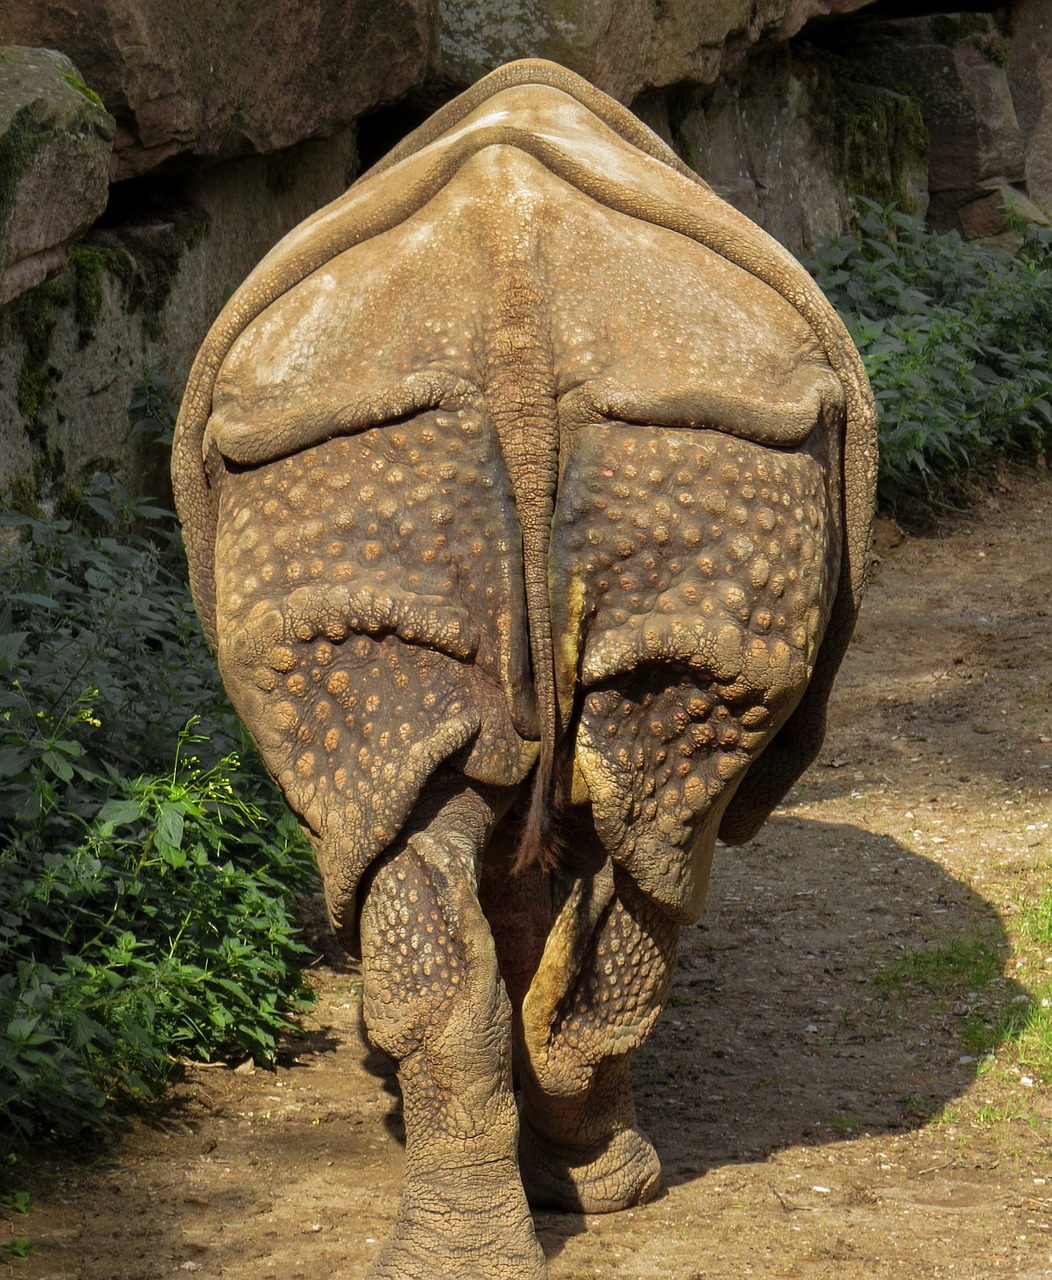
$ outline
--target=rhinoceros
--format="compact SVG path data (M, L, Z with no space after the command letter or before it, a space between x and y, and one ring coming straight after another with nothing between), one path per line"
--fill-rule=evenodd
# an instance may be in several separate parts
M405 1186L395 1228L369 1275L376 1280L539 1280L546 1270L529 1206L603 1213L649 1200L660 1188L659 1158L636 1122L628 1066L667 1000L680 927L700 916L715 844L747 841L819 751L827 699L853 626L866 572L876 460L873 400L857 353L837 316L796 260L714 192L626 110L568 70L533 59L503 66L442 109L336 200L284 237L236 291L204 342L189 381L174 443L173 478L197 608L232 701L317 853L333 927L362 960L364 1021L370 1038L397 1061L406 1128Z

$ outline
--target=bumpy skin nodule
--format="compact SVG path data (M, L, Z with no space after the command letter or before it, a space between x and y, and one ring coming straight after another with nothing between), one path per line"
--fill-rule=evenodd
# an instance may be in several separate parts
M234 296L207 338L191 375L173 450L173 473L197 606L234 702L317 852L335 928L363 953L365 1022L374 1041L398 1059L407 1128L406 1185L397 1225L373 1277L542 1278L545 1269L526 1202L606 1212L648 1199L659 1189L659 1160L636 1124L627 1068L666 1000L679 927L700 913L715 839L747 840L819 749L829 689L853 626L865 570L875 470L873 403L857 356L836 316L794 260L714 194L622 108L566 70L537 61L505 66L440 112L346 193L279 243Z

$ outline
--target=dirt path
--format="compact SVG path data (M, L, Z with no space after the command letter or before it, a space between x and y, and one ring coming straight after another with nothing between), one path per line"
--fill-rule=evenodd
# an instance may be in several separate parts
M1025 1007L1024 990L1052 992L1052 958L1014 941L1018 921L1052 876L1052 476L1010 477L969 521L936 538L904 538L882 525L878 570L838 693L827 748L784 808L749 849L721 851L708 910L699 926L686 931L673 1000L636 1069L641 1117L663 1156L668 1192L648 1207L604 1218L542 1213L537 1220L553 1280L617 1277L971 1278L1052 1276L1052 1090L1009 1043L985 1056L1005 1015ZM86 1167L50 1166L35 1180L31 1215L0 1222L0 1235L29 1235L35 1253L0 1272L31 1280L156 1280L176 1274L268 1280L359 1280L391 1225L402 1177L396 1099L386 1060L363 1049L358 1032L358 980L348 967L317 969L322 998L294 1062L276 1072L196 1070L163 1121L135 1124L119 1146Z

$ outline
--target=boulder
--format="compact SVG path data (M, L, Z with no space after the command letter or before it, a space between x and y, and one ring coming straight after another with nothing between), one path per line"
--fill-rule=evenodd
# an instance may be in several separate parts
M439 0L444 77L464 87L502 63L515 58L538 56L566 65L625 103L647 90L684 82L711 85L759 42L789 39L812 17L855 11L874 0L715 0L702 4L694 0L586 0L570 5L564 0L530 0L510 7L505 0Z
M146 450L142 439L128 440L129 407L143 379L160 378L170 383L168 398L177 401L194 355L226 298L273 244L314 210L339 196L356 174L355 132L352 127L328 139L308 141L282 153L205 166L189 178L150 180L150 200L133 190L134 205L124 209L119 189L104 222L72 249L67 265L56 275L0 311L0 492L34 474L42 488L76 478L98 466L122 469L136 491L167 498L168 458Z
M962 234L969 239L992 239L1003 236L1013 223L1029 222L1039 226L1049 227L1050 221L1043 209L1018 188L1003 181L992 181L983 185L979 194L956 209L957 223Z
M115 182L188 157L226 158L279 151L306 139L331 136L374 107L395 100L423 81L437 56L437 22L431 0L386 0L383 5L364 0L263 0L247 5L238 0L105 0L79 5L56 5L47 0L24 0L0 8L0 41L47 43L71 55L119 123L110 178Z
M69 244L100 216L107 203L107 171L115 123L80 78L77 68L66 56L47 49L0 48L0 306L59 270L67 259Z
M852 225L852 196L861 195L923 216L927 206L927 139L916 100L874 80L868 67L817 49L782 47L754 57L720 82L704 104L693 107L672 130L672 143L715 190L796 254L810 251L817 236L839 233Z
M751 50L790 40L813 18L854 12L874 2L869 0L719 0L715 3L699 4L696 0L673 0L648 6L655 16L646 52L645 86L663 87L683 82L711 84L741 63Z
M994 187L1025 184L1024 145L1006 69L1009 61L1009 41L990 14L969 12L860 23L852 51L884 75L904 82L918 96L929 135L929 221L939 230L957 229L967 233L993 234L1005 222L1004 215L989 217L994 206L989 198ZM983 203L962 217L960 212L979 201Z
M1052 13L1046 0L1016 0L1012 12L1012 30L1008 74L1012 97L1023 140L1025 177L1029 195L1048 214L1052 214Z

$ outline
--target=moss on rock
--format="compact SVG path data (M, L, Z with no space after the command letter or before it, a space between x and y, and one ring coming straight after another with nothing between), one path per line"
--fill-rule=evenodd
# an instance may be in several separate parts
M0 131L0 266L4 259L3 249L9 232L20 182L35 155L50 135L49 128L38 121L31 104L27 104L15 113L5 130Z
M928 136L917 95L906 84L878 81L868 67L829 51L811 49L807 59L811 68L812 107L810 117L816 138L828 150L835 173L848 196L864 196L883 205L895 204L909 214L916 212L916 203L907 183L910 175L927 166Z
M929 20L929 30L932 38L936 43L951 47L966 41L971 44L990 61L1003 68L1007 68L1010 55L1010 41L998 27L992 14L988 12L963 12L933 15Z
M207 215L189 203L170 211L168 220L160 227L152 229L148 235L130 237L129 246L136 261L137 269L131 290L131 305L142 312L147 333L159 340L161 313L181 268L186 253L197 245L205 234L208 224Z
M106 110L105 105L101 97L76 76L70 73L63 73L62 77L69 85L82 94L90 101L101 109Z
M51 491L63 475L64 463L61 451L52 445L51 428L63 418L56 406L58 385L62 378L61 360L54 355L56 330L64 313L71 316L76 326L77 344L82 349L90 344L103 311L107 278L116 284L130 299L136 269L126 252L84 242L72 248L67 265L53 277L18 297L7 309L9 332L21 341L23 351L15 398L23 427L37 457L34 467L36 492Z
M103 303L103 279L105 274L115 277L129 292L135 275L134 267L127 255L120 251L92 244L81 243L73 247L70 253L68 268L72 278L72 298L78 331L78 343L83 349L94 336Z
M10 308L15 330L23 341L23 354L17 389L17 404L24 421L25 431L40 461L39 465L43 478L50 479L61 470L61 459L53 454L48 441L47 416L55 401L55 383L62 376L51 362L52 339L57 320L56 310L69 300L69 283L65 271L55 278L24 293Z

